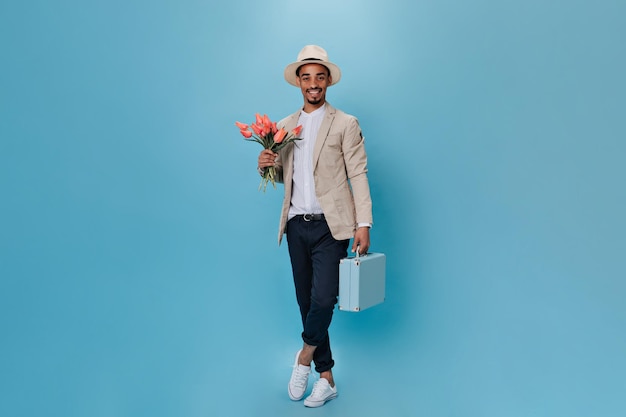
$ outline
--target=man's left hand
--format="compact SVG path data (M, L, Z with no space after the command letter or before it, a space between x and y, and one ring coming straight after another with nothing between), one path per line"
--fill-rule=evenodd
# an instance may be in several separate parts
M356 252L358 245L359 255L366 254L369 248L370 244L369 227L359 227L356 231L352 248L352 252Z

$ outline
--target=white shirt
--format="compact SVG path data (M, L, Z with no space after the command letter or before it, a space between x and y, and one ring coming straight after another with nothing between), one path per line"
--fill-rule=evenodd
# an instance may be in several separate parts
M293 179L291 201L291 206L289 212L289 218L302 214L323 214L322 209L316 197L313 173L313 152L317 136L321 125L325 115L326 106L324 105L310 113L301 112L297 125L302 125L301 140L294 142L293 167Z
M302 140L294 141L293 170L291 205L289 211L288 220L297 215L308 214L323 214L323 211L317 199L315 192L315 186L313 174L313 152L320 127L325 116L326 104L310 113L301 111L297 125L302 125L303 127L301 134ZM371 227L371 223L363 223L359 222L357 227Z

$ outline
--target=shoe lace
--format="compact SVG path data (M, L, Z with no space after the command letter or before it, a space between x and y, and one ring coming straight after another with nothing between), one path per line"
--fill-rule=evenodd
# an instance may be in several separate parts
M292 383L296 386L300 388L304 388L307 382L307 380L309 372L300 368L301 367L297 366L296 367Z
M313 398L322 396L326 390L326 386L320 381L322 380L319 380L314 383L312 392L311 397L313 397Z

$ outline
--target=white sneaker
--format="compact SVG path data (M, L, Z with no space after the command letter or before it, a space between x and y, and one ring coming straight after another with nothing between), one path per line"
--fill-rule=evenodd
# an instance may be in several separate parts
M338 393L336 387L331 387L328 381L324 378L320 378L319 380L315 382L311 395L306 398L303 404L308 407L319 407L323 405L327 402L337 397Z
M288 392L290 399L294 401L298 401L303 398L305 393L308 386L308 379L311 372L311 366L300 365L298 362L299 355L301 350L297 352L293 369L291 377L288 386Z

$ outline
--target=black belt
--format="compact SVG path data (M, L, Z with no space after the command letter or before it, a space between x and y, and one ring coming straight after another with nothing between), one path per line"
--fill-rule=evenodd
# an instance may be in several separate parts
M301 215L294 216L296 217L300 217L305 221L317 221L324 220L324 214L305 214Z

